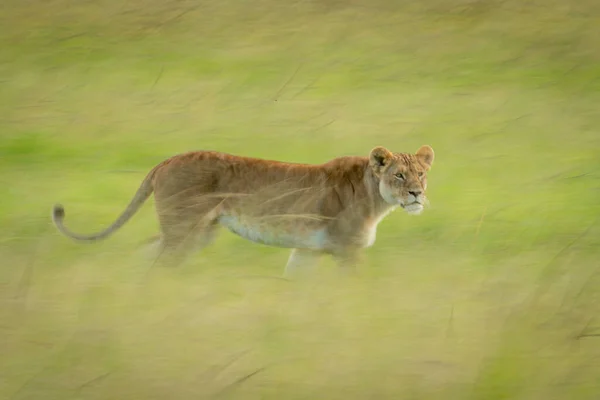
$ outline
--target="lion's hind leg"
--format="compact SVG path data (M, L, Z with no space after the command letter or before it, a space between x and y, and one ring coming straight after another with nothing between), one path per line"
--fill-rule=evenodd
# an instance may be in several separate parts
M159 251L156 261L163 265L175 267L182 264L192 252L201 250L209 245L214 241L218 227L218 219L219 215L218 208L214 206L207 210L207 207L191 207L174 211L172 210L159 216L162 234L160 242Z
M143 241L138 244L139 248L138 251L141 256L148 261L152 261L158 256L162 247L162 235L158 234L151 237Z

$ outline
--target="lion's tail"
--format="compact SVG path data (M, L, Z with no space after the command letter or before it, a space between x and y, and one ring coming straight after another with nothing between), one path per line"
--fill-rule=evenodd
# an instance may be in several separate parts
M62 234L78 241L95 241L104 239L110 236L125 224L139 209L154 191L153 179L155 168L145 177L133 198L123 213L107 228L103 231L87 235L74 233L64 226L65 210L63 206L59 204L54 205L52 213L52 218L55 225Z

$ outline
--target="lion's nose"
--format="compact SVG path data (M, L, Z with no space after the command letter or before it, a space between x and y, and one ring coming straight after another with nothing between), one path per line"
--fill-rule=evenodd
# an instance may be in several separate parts
M417 197L422 194L422 191L409 191L409 194L414 195L412 196Z

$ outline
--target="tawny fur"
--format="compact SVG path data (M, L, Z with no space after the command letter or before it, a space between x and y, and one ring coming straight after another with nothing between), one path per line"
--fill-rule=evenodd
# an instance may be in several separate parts
M131 202L119 218L105 230L96 234L84 235L73 233L64 226L65 208L56 204L53 211L53 221L62 233L74 239L90 241L107 238L127 222L153 193L161 231L162 254L167 255L172 264L180 263L192 247L204 247L211 242L218 226L223 225L235 233L250 240L272 246L294 248L286 269L287 274L312 255L325 253L334 255L344 267L354 267L358 250L374 244L377 225L390 211L399 206L412 214L420 214L426 201L427 173L433 163L434 153L430 146L422 146L415 154L393 153L382 147L375 147L367 157L340 157L318 165L290 163L238 156L212 151L190 152L174 156L160 163L148 173Z

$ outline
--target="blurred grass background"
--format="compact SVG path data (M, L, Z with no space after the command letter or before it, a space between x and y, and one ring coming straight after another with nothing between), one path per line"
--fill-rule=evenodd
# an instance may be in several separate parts
M222 0L119 1L4 0L0 6L0 181L3 188L0 203L0 398L13 399L283 399L600 399L600 229L597 218L600 212L600 3L594 1L536 0L426 0L419 2L380 0ZM340 280L331 261L325 258L312 278L294 283L269 278L281 275L289 252L255 245L222 230L216 244L195 256L191 264L179 270L148 269L138 244L158 231L151 200L132 221L108 241L92 245L73 243L56 232L49 218L52 203L62 202L68 210L67 224L79 231L95 231L109 224L126 205L147 171L165 157L188 150L211 149L259 157L316 163L347 154L365 155L378 144L399 151L413 151L429 143L437 153L429 179L430 210L416 218L397 212L381 223L376 245L366 251L359 277Z

